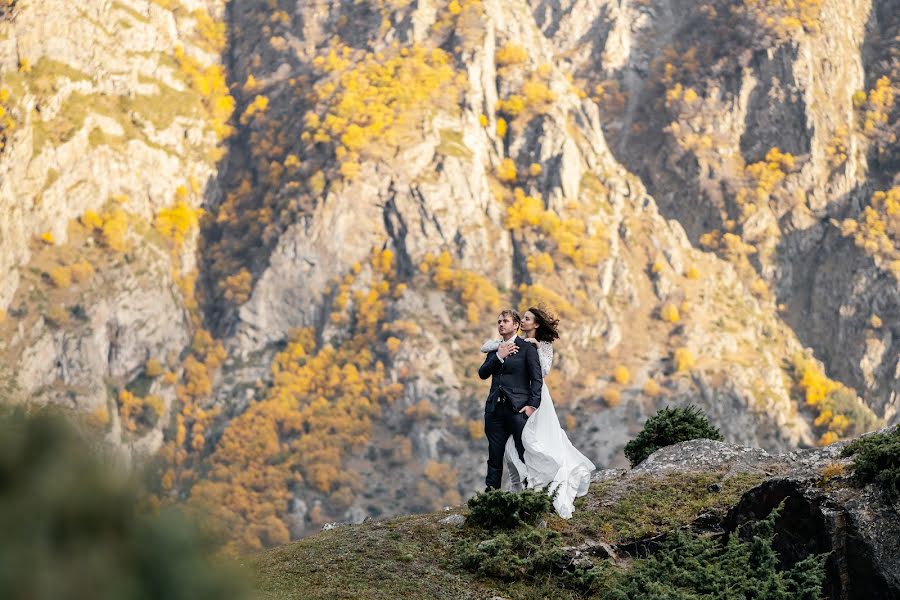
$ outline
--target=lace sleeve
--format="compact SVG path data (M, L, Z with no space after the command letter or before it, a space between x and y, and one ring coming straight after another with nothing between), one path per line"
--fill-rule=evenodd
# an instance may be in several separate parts
M487 353L498 350L500 344L500 340L488 340L482 345L481 350L482 353Z
M541 341L538 346L538 352L542 373L543 376L547 376L551 368L553 359L553 348L552 343Z

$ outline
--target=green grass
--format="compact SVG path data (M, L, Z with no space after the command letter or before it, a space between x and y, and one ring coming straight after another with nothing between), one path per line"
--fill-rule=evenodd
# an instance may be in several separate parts
M651 476L637 477L626 483L610 481L592 484L589 494L577 500L573 517L568 521L552 516L548 523L551 528L567 536L576 544L588 539L605 541L614 544L622 544L646 539L688 524L704 511L710 511L722 517L734 505L743 493L765 480L764 474L741 473L726 479L720 473L702 473L696 474L674 473L663 476ZM722 490L714 493L708 489L713 484L719 484Z
M474 155L471 149L466 146L463 140L462 132L451 129L442 129L439 131L440 137L440 142L436 149L437 152L448 156L452 156L466 160L471 159Z
M397 518L385 521L342 527L255 555L247 559L256 575L256 585L265 599L278 600L361 598L447 599L488 598L494 595L510 598L552 598L561 600L583 598L578 592L561 587L558 578L506 583L479 577L460 568L455 562L455 547L462 540L484 540L490 535L475 527L439 525L439 521L450 514L465 514L466 509L458 508L451 512ZM574 516L569 522L552 515L548 520L548 527L561 533L564 545L576 545L588 539L625 543L653 537L689 523L702 513L709 511L722 515L748 490L764 479L762 474L739 474L725 479L721 473L679 474L641 477L625 482L605 482L592 485L588 495L578 500ZM711 492L707 489L713 482L722 485L721 492Z
M443 527L437 522L445 515L433 514L401 518L379 523L339 528L257 555L250 563L258 575L257 585L266 598L285 599L390 598L407 597L412 598L459 599L480 597L471 587L471 575L463 571L451 572L452 549L466 528Z
M139 77L140 83L152 83L158 87L159 93L155 95L139 95L127 100L127 109L135 111L143 118L151 122L157 130L167 129L178 116L197 118L203 118L201 95L189 88L181 92L172 88L157 80Z
M32 66L30 71L26 76L31 90L39 95L49 95L56 92L58 79L64 78L74 82L81 81L92 81L91 76L65 63L42 57L36 64Z

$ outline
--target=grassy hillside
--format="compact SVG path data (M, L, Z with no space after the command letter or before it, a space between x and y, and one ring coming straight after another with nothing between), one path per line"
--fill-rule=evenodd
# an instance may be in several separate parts
M444 599L489 598L495 595L511 598L573 598L593 597L591 593L566 588L567 582L555 574L528 575L523 572L518 580L508 581L480 576L464 569L458 562L459 548L467 542L477 542L493 535L473 526L440 523L450 515L468 513L463 506L451 510L336 528L254 556L250 561L263 597L277 600L327 598L425 598ZM560 534L559 544L564 547L578 546L588 541L608 543L614 548L635 548L645 542L694 522L701 514L714 516L717 522L744 493L765 478L757 474L726 475L720 472L638 476L624 481L615 479L593 483L587 496L577 500L575 516L568 522L554 515L547 517L547 529ZM606 584L613 586L628 573L634 560L602 560L591 558L607 577Z

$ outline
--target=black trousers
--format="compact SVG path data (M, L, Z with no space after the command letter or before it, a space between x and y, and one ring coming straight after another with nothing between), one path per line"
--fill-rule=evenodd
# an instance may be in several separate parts
M512 435L520 458L524 463L524 447L522 441L522 432L527 419L526 414L515 411L508 400L504 400L495 405L495 410L491 413L485 413L485 432L489 443L487 475L485 481L486 487L499 489L501 484L505 449L508 438Z

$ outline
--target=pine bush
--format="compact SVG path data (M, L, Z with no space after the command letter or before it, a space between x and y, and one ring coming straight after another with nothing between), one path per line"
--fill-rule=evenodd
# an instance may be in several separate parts
M779 558L772 546L774 535L774 522L780 512L778 508L765 519L753 525L752 539L743 542L735 532L724 545L705 537L694 537L679 531L673 536L655 553L646 559L635 561L631 569L606 597L612 600L692 600L703 598L730 600L753 598L769 600L816 600L820 598L825 575L825 555L812 555L798 562L788 570L778 570Z
M654 415L647 419L641 432L625 446L624 453L634 467L660 448L688 440L702 438L716 440L723 439L718 429L711 424L699 408L692 406L681 408L663 408Z
M467 518L468 524L485 529L514 529L524 524L529 525L536 525L549 510L552 505L552 498L542 491L526 490L518 493L499 490L493 490L476 494L467 502L470 512Z
M897 501L900 497L900 426L889 432L872 434L856 440L845 447L842 452L843 456L853 456L853 463L852 468L854 480L860 484L875 483L885 491L891 501Z

